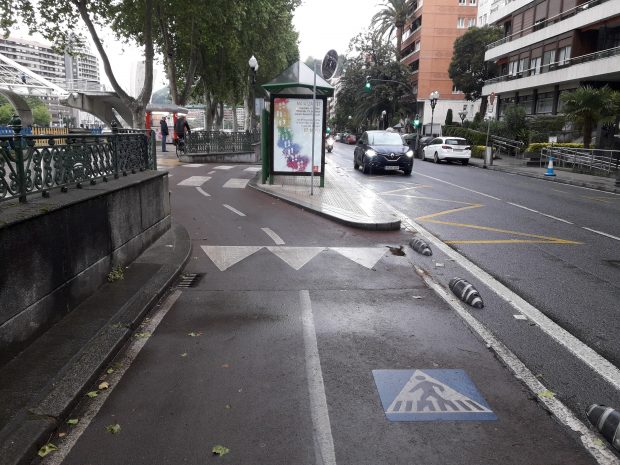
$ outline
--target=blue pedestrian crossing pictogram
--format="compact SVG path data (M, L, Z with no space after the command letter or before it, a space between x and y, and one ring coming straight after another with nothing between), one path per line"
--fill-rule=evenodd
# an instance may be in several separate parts
M456 369L415 369L411 370L373 370L373 374L386 417L391 421L478 421L497 420L496 416L464 370Z

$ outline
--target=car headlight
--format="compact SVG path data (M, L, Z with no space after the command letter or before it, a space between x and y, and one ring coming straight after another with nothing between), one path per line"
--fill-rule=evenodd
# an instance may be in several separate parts
M406 156L410 158L413 157L414 153L411 149L406 152Z
M365 153L368 157L374 157L376 155L376 151L372 149L367 149Z

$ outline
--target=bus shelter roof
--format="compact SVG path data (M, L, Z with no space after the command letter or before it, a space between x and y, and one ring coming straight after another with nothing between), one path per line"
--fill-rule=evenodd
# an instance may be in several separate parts
M272 95L284 94L303 95L312 95L312 91L314 82L314 71L303 62L299 61L292 65L271 81L261 86ZM317 95L324 96L333 96L334 92L334 87L325 80L317 73L316 80L316 87Z

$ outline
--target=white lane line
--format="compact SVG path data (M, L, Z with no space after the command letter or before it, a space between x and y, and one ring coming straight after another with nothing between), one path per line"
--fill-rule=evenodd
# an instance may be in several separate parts
M539 310L478 266L434 236L427 230L403 214L400 223L408 226L410 230L418 232L432 244L459 265L475 276L483 283L520 313L524 314L542 330L611 384L613 388L620 391L620 371L617 367L573 335L555 323ZM390 207L393 211L398 212L394 207Z
M115 358L114 363L115 368L113 373L106 375L106 380L110 386L105 390L100 390L95 398L84 400L88 405L78 424L70 429L67 435L59 445L59 449L42 460L41 465L60 465L85 431L115 388L147 342L149 338L145 337L137 338L133 337L126 351ZM163 319L181 295L183 291L177 290L170 295L151 317L144 325L140 327L139 332L153 334Z
M224 207L235 213L240 216L245 217L246 215L233 207L229 205L225 204L223 204Z
M571 222L570 221L547 214L543 213L539 213L542 215L558 221L563 222L567 224L575 224Z
M433 289L443 300L447 302L466 323L491 348L513 373L515 377L523 382L537 397L537 401L541 403L562 423L580 435L580 439L584 447L600 465L616 465L620 463L613 453L608 450L606 446L602 444L598 436L585 425L556 397L549 397L538 395L548 390L520 359L492 334L487 328L471 315L456 297L449 293L423 270L419 268L412 263L418 273L429 287Z
M244 171L252 172L256 172L261 171L262 168L260 167L247 167L249 168L245 168Z
M499 198L485 193L484 193L455 184L438 178L416 172L416 176L421 176L441 182L452 186L461 189L480 195L497 200L503 200Z
M300 290L300 301L302 309L302 319L305 355L306 361L306 372L310 401L311 416L313 427L316 463L323 465L336 465L335 452L326 398L325 389L317 343L316 332L310 298L308 290Z
M196 186L200 186L211 179L211 177L209 176L192 176L176 184L179 186L190 186L194 187Z
M246 188L248 181L249 183L249 179L235 178L231 178L222 186L225 188Z
M506 202L509 204L522 209L530 211L536 213L540 213L539 211L523 206L522 205L510 202Z
M524 315L520 314L517 314L513 315L514 318L518 320L527 320L527 317Z
M225 165L221 165L213 168L216 170L229 170L233 168L235 166Z
M620 241L620 237L614 236L610 234L596 230L586 227L581 227L584 229L607 237L610 238Z
M261 228L261 230L267 234L275 243L277 245L284 245L285 243L274 231L269 228Z
M211 175L216 173L217 172L213 170L209 172L206 174L210 174Z
M204 196L206 197L210 197L210 194L209 194L200 187L195 188Z

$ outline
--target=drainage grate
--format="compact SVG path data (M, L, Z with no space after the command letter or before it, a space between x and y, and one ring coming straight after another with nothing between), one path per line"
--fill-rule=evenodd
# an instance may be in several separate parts
M177 287L184 288L195 287L204 275L203 273L190 273L182 275L181 279Z

